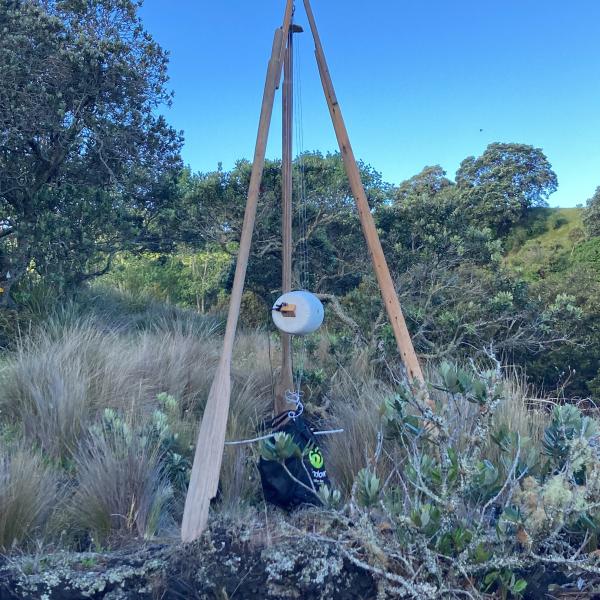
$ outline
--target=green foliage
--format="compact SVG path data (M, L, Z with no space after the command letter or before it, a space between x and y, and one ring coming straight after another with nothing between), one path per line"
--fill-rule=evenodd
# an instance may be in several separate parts
M526 355L516 360L527 364L527 372L536 383L547 389L565 388L566 394L586 397L591 395L598 396L597 379L600 372L600 332L598 324L600 317L600 306L597 300L600 290L600 247L598 237L584 238L581 209L540 209L531 212L531 223L543 224L544 228L534 235L519 227L513 232L525 231L525 241L519 245L514 243L507 257L507 263L511 269L530 282L531 296L536 297L546 305L544 315L557 325L550 325L555 335L564 336L564 341L546 349L542 356ZM551 224L564 218L569 222L556 230Z
M530 281L535 281L546 278L553 273L562 273L569 269L573 258L585 236L583 232L582 213L581 209L571 208L552 209L546 208L537 208L529 211L525 220L512 230L506 242L506 246L509 251L507 257L507 263L517 272ZM556 223L564 223L560 227L556 228Z
M581 412L574 406L569 405L555 407L553 411L551 425L545 430L543 442L543 452L550 457L555 468L562 468L570 453L573 440L577 439L588 440L598 435L598 426L591 418L582 416Z
M557 178L542 150L523 144L511 144L495 143L488 146L481 157L469 157L462 162L456 174L456 181L463 208L469 209L472 219L486 223L501 235L505 234L524 217L529 208L545 205L545 201L557 188Z
M574 396L587 397L599 394L593 383L600 373L600 281L600 273L594 265L581 260L576 248L573 254L577 259L573 261L567 271L551 275L535 284L532 290L550 308L557 305L560 309L566 333L571 343L557 345L543 356L529 359L528 372L548 389L565 388L565 393ZM591 240L583 242L585 250L592 252L593 244L588 245Z
M223 282L232 261L231 253L216 249L194 252L182 250L172 255L146 252L140 255L117 255L110 273L100 278L99 283L108 286L113 286L134 296L147 297L185 307L195 308L198 312L203 313L216 304L223 287Z
M518 579L510 569L505 568L500 570L495 570L488 573L484 579L484 591L488 592L497 591L501 599L514 598L518 599L523 597L522 593L527 589L527 582L522 579Z
M260 442L260 454L263 459L269 461L283 462L288 459L293 457L302 458L302 452L291 436L287 433L279 432L273 436Z
M296 197L298 189L294 189L293 237L296 242L296 257L303 256L304 244L306 248L308 287L318 292L345 293L357 285L369 264L352 196L340 154L305 153L293 162L293 176L297 181L303 179L303 198ZM237 244L240 236L252 165L247 161L241 159L229 173L221 169L214 172L197 174L185 172L180 182L182 219L178 222L182 238L197 238L201 234L200 244L208 243L221 248ZM273 289L281 279L281 216L280 212L281 162L266 160L259 203L261 212L256 224L248 269L247 288L258 295L268 305L273 299ZM360 164L361 175L369 200L374 208L381 206L389 197L389 186L382 182L381 175L369 166ZM298 283L304 266L299 262L294 268L294 278ZM223 286L230 287L235 269L233 263Z
M377 504L379 500L380 488L380 481L376 474L365 468L358 472L356 479L356 495L359 506L368 508Z
M574 263L579 264L588 265L593 268L596 273L598 273L598 278L600 281L600 236L582 241L575 246L573 253L573 259Z
M92 435L101 437L109 433L128 447L138 438L143 446L148 446L156 450L160 467L173 487L180 492L186 491L191 471L191 446L187 440L182 439L178 430L180 414L179 402L172 396L163 392L156 397L162 410L154 410L149 421L138 426L133 431L122 415L113 409L105 409L100 422L90 427Z
M401 183L395 191L395 199L396 203L401 203L418 198L426 199L435 196L447 188L452 187L453 182L446 177L446 173L439 164L434 166L426 166L420 173Z
M144 29L137 14L138 4L129 0L94 0L90 2L50 2L3 2L0 8L0 40L2 95L0 118L3 124L0 172L0 307L13 303L12 288L26 276L47 279L59 288L73 286L109 268L112 255L117 249L169 245L165 234L166 212L174 189L173 173L179 168L180 137L153 109L171 98L165 90L167 55Z
M321 485L317 491L317 495L323 506L329 509L333 509L334 510L340 508L342 499L340 491L335 489L331 489L326 485Z
M592 197L588 199L583 218L585 228L588 235L592 237L596 237L600 236L600 186L599 186Z
M594 540L600 531L598 500L600 489L600 456L597 448L598 422L571 405L556 406L542 437L529 437L507 427L497 415L498 408L507 401L507 393L497 372L477 372L446 363L439 368L437 389L444 394L437 396L439 411L435 415L428 413L419 394L403 389L392 399L387 399L382 410L383 423L392 435L385 435L382 453L391 463L379 467L386 476L385 485L374 473L374 467L364 468L355 475L354 494L359 507L375 519L383 505L399 544L416 564L436 564L436 573L447 573L445 564L461 564L462 575L473 574L471 581L484 593L493 593L502 598L522 598L535 569L543 568L537 557L549 557L559 546L562 550L554 568L574 563L582 545ZM592 559L580 562L593 570Z
M490 402L497 402L502 396L502 387L497 383L496 373L492 371L483 374L479 377L473 377L473 374L459 368L455 365L445 362L443 362L439 369L443 385L436 387L452 395L459 394L463 396L467 401L476 403L482 406Z

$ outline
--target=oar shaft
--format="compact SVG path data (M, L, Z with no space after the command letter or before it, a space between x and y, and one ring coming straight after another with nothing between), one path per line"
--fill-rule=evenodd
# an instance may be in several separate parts
M211 499L216 495L220 474L230 399L230 369L233 346L239 315L244 284L265 158L266 148L274 101L274 96L280 80L284 45L289 30L293 9L293 0L287 0L283 26L276 31L266 79L250 183L232 291L221 358L209 394L201 423L184 511L181 534L183 542L189 542L198 538L206 527Z
M291 292L292 284L292 185L293 119L293 32L291 27L288 34L283 70L284 74L282 93L282 293ZM282 332L280 336L281 344L281 369L275 391L274 411L276 415L288 410L295 410L295 404L289 404L286 400L286 391L294 389L292 365L292 352L291 335Z
M288 0L284 20L283 28L278 29L275 35L272 53L268 68L264 91L252 170L244 219L231 295L223 349L223 355L231 354L237 326L256 215L257 206L265 159L265 154L273 108L275 92L278 86L281 75L283 52L290 25L293 7L293 0Z
M315 50L320 76L345 168L356 203L362 227L386 309L395 337L399 351L410 381L423 384L424 378L406 324L375 226L354 154L333 85L309 0L303 0L315 44Z

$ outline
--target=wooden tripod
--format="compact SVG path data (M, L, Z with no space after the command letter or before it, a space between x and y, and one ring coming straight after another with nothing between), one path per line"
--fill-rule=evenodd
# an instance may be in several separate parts
M247 202L221 357L209 394L199 433L183 518L181 535L184 542L190 542L198 538L206 527L211 499L215 497L219 480L230 400L230 376L231 360L256 213L275 92L279 85L284 58L286 65L284 91L283 204L283 292L291 288L291 108L292 30L293 0L286 0L283 26L276 31L267 73ZM303 0L315 45L316 58L323 87L345 168L356 203L363 231L387 313L409 381L420 386L424 384L424 378L405 321L370 210L357 165L333 86L309 0ZM292 388L290 336L282 337L282 368L276 396L276 409L286 410L284 390Z

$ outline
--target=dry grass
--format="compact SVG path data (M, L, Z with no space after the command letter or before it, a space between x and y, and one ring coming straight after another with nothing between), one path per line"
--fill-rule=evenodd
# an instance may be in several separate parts
M62 328L51 322L20 343L16 351L5 361L0 373L0 409L6 420L22 425L26 438L55 458L72 455L82 434L103 409L110 407L129 412L140 411L148 413L156 407L156 395L164 391L177 398L185 408L200 414L206 397L217 358L216 348L208 342L209 330L202 335L173 331L160 330L129 334L100 329L91 321L83 319Z
M110 325L110 314L88 317L64 312L21 340L14 352L7 354L0 368L0 420L19 430L25 447L40 449L74 484L58 524L70 531L71 538L109 540L124 535L143 537L175 526L183 501L182 492L171 488L165 478L160 448L104 435L90 438L90 429L102 422L103 410L113 408L133 431L141 432L159 407L157 395L165 391L178 401L170 425L178 440L178 452L191 459L196 434L220 352L220 337L215 334L214 321L186 317L176 310L170 317L163 311L152 324L145 316L142 328L120 320ZM307 403L318 411L319 426L344 429L344 433L319 439L326 452L327 467L333 483L347 498L359 469L373 463L382 426L382 408L386 398L396 393L393 384L380 381L366 353L357 352L345 366L334 361L323 343L315 350L328 374L322 387L327 394ZM278 350L276 341L263 332L241 332L236 341L233 364L231 406L226 439L230 440L253 438L271 412L273 378L277 376ZM220 484L221 509L231 511L241 504L262 501L256 466L256 445L226 446ZM497 410L495 422L539 442L547 419L545 412L528 409L523 400L529 391L513 376L507 379L508 394ZM477 406L448 404L445 414L457 447L466 442ZM31 485L40 489L56 480L56 474L46 470L34 455L21 469L33 473ZM377 462L377 474L385 481L402 456L383 453ZM45 504L27 510L40 518L21 528L33 532L48 517ZM0 545L13 542L2 531L8 520L0 528ZM56 498L56 492L49 492L42 497ZM10 461L26 459L17 453ZM10 471L5 458L3 471ZM17 536L20 541L29 533Z
M377 445L378 433L381 429L382 419L382 406L387 396L394 392L389 388L370 379L356 380L346 369L337 371L333 378L330 396L330 408L332 416L330 424L333 429L344 428L344 433L327 436L325 443L328 471L336 486L346 495L350 493L356 474L373 460Z
M173 491L161 465L159 447L135 435L128 437L119 432L104 431L91 436L81 444L75 458L78 485L67 503L64 515L71 535L85 536L87 531L91 533L91 541L96 544L104 544L111 538L127 535L145 539L165 531L172 523L169 519L169 505L173 500Z
M512 372L504 379L505 401L499 405L495 415L495 423L496 427L504 425L510 431L519 433L522 438L528 437L537 448L541 445L545 429L549 424L552 408L556 405L554 401L539 399L534 403L528 400L531 396L531 389L523 376L518 376L516 372Z
M89 429L102 422L103 410L111 408L136 431L142 429L158 408L157 395L164 391L178 400L179 412L170 426L190 456L220 351L220 338L215 335L212 321L200 328L197 319L169 322L161 317L155 324L139 329L115 324L114 328L107 327L105 318L89 318L63 313L20 340L15 351L5 356L0 368L0 419L18 431L27 446L39 449L56 464L67 468L77 483L66 513L69 526L80 538L84 529L91 531L94 539L105 539L111 533L145 535L153 499L166 493L157 469L157 457L146 448L118 448L116 440L96 439L89 445ZM239 334L236 345L232 375L231 416L228 423L227 439L236 440L253 437L272 406L272 380L270 351L275 352L264 333ZM226 449L221 480L221 497L224 504L233 506L242 498L254 498L259 490L254 475L253 446L239 446ZM172 512L176 517L183 500L173 497ZM142 479L148 479L150 489L142 486Z
M44 536L46 526L60 499L59 477L50 467L44 464L41 457L22 446L6 447L0 446L0 549L4 551L20 546L25 546Z

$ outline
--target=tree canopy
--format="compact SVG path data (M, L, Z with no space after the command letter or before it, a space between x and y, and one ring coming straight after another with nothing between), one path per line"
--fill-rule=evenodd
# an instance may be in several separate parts
M147 293L205 312L226 304L235 264L252 164L242 159L231 169L196 174L180 164L181 137L158 112L172 100L167 85L167 55L142 26L136 0L4 0L0 8L0 309L26 297L24 281L40 281L72 291L88 280L111 271L105 282L130 288L137 297ZM541 148L515 143L494 143L479 156L464 159L453 182L440 165L429 166L397 186L387 184L373 167L360 163L361 177L417 350L428 358L479 356L492 352L525 365L542 352L569 353L574 339L583 346L599 338L593 324L598 313L598 304L570 293L569 288L525 281L507 268L503 258L507 234L557 189L557 178ZM341 156L308 151L294 160L294 285L310 288L331 304L338 321L331 329L350 343L365 342L372 352L392 341ZM281 161L266 160L246 285L255 314L268 315L266 308L281 290ZM572 261L587 255L578 278L594 282L600 209L600 187L585 209L585 226L590 239L573 238ZM589 354L580 384L582 391L597 374L598 356ZM580 285L585 294L593 285Z
M541 149L523 144L494 143L489 145L480 157L467 157L461 164L456 175L456 182L464 209L469 211L475 220L485 222L500 234L504 234L524 217L529 208L546 205L546 200L558 188L558 181L547 158Z
M131 0L35 0L24 2L13 0L0 3L0 124L0 288L0 305L11 304L11 288L28 270L47 274L61 272L76 282L104 270L116 248L159 243L160 212L171 194L173 174L179 166L180 137L153 109L171 99L165 88L167 55L144 29L137 14L138 3Z

